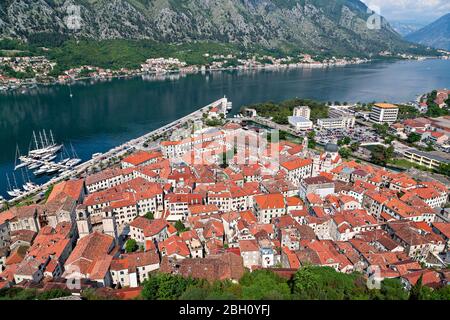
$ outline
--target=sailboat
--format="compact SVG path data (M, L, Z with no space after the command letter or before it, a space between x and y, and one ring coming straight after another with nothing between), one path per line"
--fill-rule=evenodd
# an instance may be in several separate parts
M61 160L57 163L61 165L62 165L66 164L70 159L71 161L70 155L68 154L66 149L64 145L62 145L62 147ZM66 156L65 158L63 157Z
M27 178L25 182L25 177L23 176L24 181L23 189L26 191L31 191L37 188L39 186L32 182L31 182L30 178L28 174L28 170L26 168L25 170ZM22 170L22 175L23 175L23 171Z
M12 197L17 197L21 195L23 193L18 189L14 189L11 185L11 183L8 174L6 174L7 179L8 187L7 193Z
M16 145L16 146L15 165L14 170L25 167L25 166L29 165L29 160L27 157L21 156L20 151L18 145ZM20 163L17 163L17 161L20 161Z
M83 160L79 159L73 147L72 143L70 143L71 145L71 150L73 155L73 159L69 160L66 164L67 166L72 167L73 167L82 161Z
M40 157L48 152L44 147L42 139L42 135L39 131L40 141L41 139L41 145L39 145L35 131L33 131L33 139L34 141L35 149L29 151L29 155L33 157Z
M28 166L28 169L33 170L38 168L43 165L43 163L38 161L36 161L32 163Z
M11 175L13 175L14 185L13 187L13 191L18 192L20 193L21 191L22 190L18 188L17 181L14 173Z
M37 176L41 175L46 173L49 168L47 165L45 165L43 166L37 170L32 172L34 173L33 174Z
M58 152L63 146L62 144L60 145L58 145L55 143L53 135L52 130L50 130L50 140L51 142L50 147L50 151L54 153Z
M39 143L35 131L33 131L33 137L35 149L29 151L29 156L40 159L45 156L52 155L58 152L62 147L62 145L57 145L54 140L52 130L50 130L50 137L47 137L47 134L45 130L41 131L43 132L39 131Z

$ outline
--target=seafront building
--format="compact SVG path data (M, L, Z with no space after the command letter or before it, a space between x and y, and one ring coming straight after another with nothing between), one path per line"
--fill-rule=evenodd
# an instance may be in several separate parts
M391 104L387 103L376 103L372 108L370 115L370 119L371 121L376 123L381 124L385 123L392 124L397 121L399 109L396 105Z

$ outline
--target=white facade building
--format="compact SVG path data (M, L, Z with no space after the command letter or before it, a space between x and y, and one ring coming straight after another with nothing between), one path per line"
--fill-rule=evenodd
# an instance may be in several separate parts
M392 104L384 103L378 103L373 106L370 115L370 120L376 123L386 123L391 124L397 121L398 115L399 110L398 107Z
M310 119L310 115L311 111L309 107L307 106L297 106L299 107L295 107L293 111L293 116L296 117L302 117L308 120Z
M317 122L317 126L321 129L344 129L353 128L355 125L355 117L353 116L347 116L349 117L330 118L326 118L318 119Z
M297 130L307 130L312 129L313 125L313 122L306 118L301 116L289 116L288 119L289 124L295 128Z

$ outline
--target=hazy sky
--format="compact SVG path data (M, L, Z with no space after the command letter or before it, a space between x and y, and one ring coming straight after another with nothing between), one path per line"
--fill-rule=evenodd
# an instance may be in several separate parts
M379 6L381 13L381 15L392 21L415 21L429 23L450 12L450 0L361 0L370 7L373 6Z

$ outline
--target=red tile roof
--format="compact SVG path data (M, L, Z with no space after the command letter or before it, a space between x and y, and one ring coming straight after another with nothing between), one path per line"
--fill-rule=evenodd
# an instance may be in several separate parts
M254 197L254 201L256 202L258 206L261 210L286 208L285 207L285 203L284 198L282 194L270 194L266 195L258 195Z
M162 157L162 154L159 152L153 152L139 151L125 158L121 161L129 163L135 166L138 166L153 159Z
M50 195L47 200L47 202L51 202L55 199L61 194L68 196L74 200L78 200L80 196L83 191L84 186L84 182L81 178L77 180L72 180L64 181L59 183L54 186Z
M283 167L289 171L295 170L300 168L312 165L312 160L310 159L303 159L300 158L296 159L284 162L280 164Z

